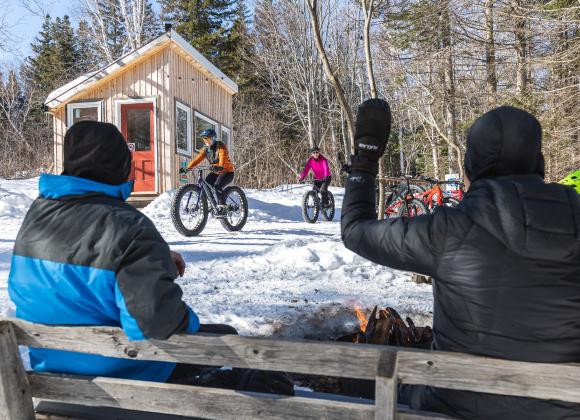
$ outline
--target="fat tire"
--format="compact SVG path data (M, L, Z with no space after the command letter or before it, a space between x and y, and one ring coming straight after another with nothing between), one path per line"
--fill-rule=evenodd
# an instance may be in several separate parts
M303 194L302 203L302 215L305 222L310 223L314 223L317 221L320 210L320 203L317 194L314 190L310 190ZM308 202L308 198L312 195L314 202L314 214L312 218L309 217L307 211L306 206Z
M448 207L457 207L460 205L460 201L457 199L453 197L448 197L448 196L443 198L443 202L442 205Z
M174 226L177 231L184 236L189 237L196 236L200 234L206 226L208 218L208 208L207 199L198 185L192 184L186 184L179 188L174 197L171 207L171 218ZM200 202L200 211L202 212L203 216L199 224L193 229L189 229L182 223L180 212L180 205L181 201L188 192L194 192L194 191L201 195Z
M321 210L322 218L326 221L332 221L334 217L335 213L335 203L333 194L329 191L327 191L328 197L328 199L331 205L327 208L322 208Z
M227 217L219 219L223 227L228 231L238 231L242 229L245 225L247 221L248 215L248 204L246 195L242 189L236 186L229 186L224 189L224 202L227 203L227 199L231 192L235 191L239 194L241 202L243 206L243 212L242 219L236 225L232 225L227 218Z
M429 214L430 213L427 207L423 201L414 197L413 199L408 202L408 205L414 207L420 211L411 218L417 215ZM397 212L397 217L407 217L407 205L403 202L399 208Z

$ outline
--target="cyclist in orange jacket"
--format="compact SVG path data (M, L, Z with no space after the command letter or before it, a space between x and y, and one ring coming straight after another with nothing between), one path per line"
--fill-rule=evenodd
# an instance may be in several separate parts
M206 182L215 187L218 198L218 207L221 212L227 208L224 201L223 189L234 180L235 169L233 164L229 157L228 149L224 143L217 140L217 135L214 129L206 129L199 133L205 144L206 144L186 167L180 168L180 173L185 173L201 163L206 158L211 167L211 171L206 178Z

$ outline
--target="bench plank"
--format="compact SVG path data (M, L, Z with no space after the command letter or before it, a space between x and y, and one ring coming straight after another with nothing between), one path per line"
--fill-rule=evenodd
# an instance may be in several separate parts
M341 419L374 419L374 405L306 398L247 392L239 392L230 390L99 377L91 378L68 375L44 374L29 373L28 376L33 396L37 398L94 406L116 407L126 409L204 418L234 419L255 418L293 418L316 419L324 418Z
M399 379L403 383L436 386L445 388L495 394L557 400L571 402L580 403L580 364L552 364L511 361L479 357L458 353L436 352L414 352L404 351L398 353Z
M12 324L8 322L0 322L0 418L15 420L30 420L35 418L33 403L29 386L21 360Z
M390 352L397 354L398 379L401 383L426 385L452 389L545 399L552 399L580 403L580 364L555 364L516 362L457 353L438 352L369 345L299 340L278 340L236 336L196 335L182 335L172 337L168 340L128 341L122 329L109 327L64 327L39 325L12 319L18 344L36 347L61 349L130 359L175 361L185 363L229 366L374 380L382 354Z
M321 342L301 340L278 340L230 335L219 336L211 334L177 335L165 340L129 341L122 329L110 327L100 327L50 326L30 323L16 319L11 319L19 344L32 347L57 349L139 360L151 360L220 366L225 365L242 368L249 368L311 374L364 379L374 379L382 352L397 350L370 345L354 345L347 343Z

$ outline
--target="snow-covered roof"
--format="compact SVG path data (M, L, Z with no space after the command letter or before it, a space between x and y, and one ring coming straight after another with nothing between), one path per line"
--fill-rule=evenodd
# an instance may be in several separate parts
M206 58L180 35L175 30L170 30L137 49L130 52L115 61L100 69L86 74L79 77L50 93L46 99L45 104L49 109L58 107L69 100L81 91L90 87L91 85L125 67L144 54L169 42L173 42L189 55L189 56L200 64L220 83L220 82L233 93L238 93L238 87L236 83L229 78Z

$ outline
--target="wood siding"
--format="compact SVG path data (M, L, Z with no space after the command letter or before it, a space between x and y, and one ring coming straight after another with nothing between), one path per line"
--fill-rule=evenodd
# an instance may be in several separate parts
M178 183L178 161L175 144L175 98L188 105L195 111L199 111L232 129L232 95L212 80L206 71L175 44L169 43L149 53L75 96L67 103L95 101L103 101L102 116L104 122L117 123L116 106L117 100L136 99L155 99L157 112L156 125L158 188L159 193L175 188ZM62 172L63 142L67 121L66 103L58 108L52 110L54 119L55 163L54 170L57 174Z

